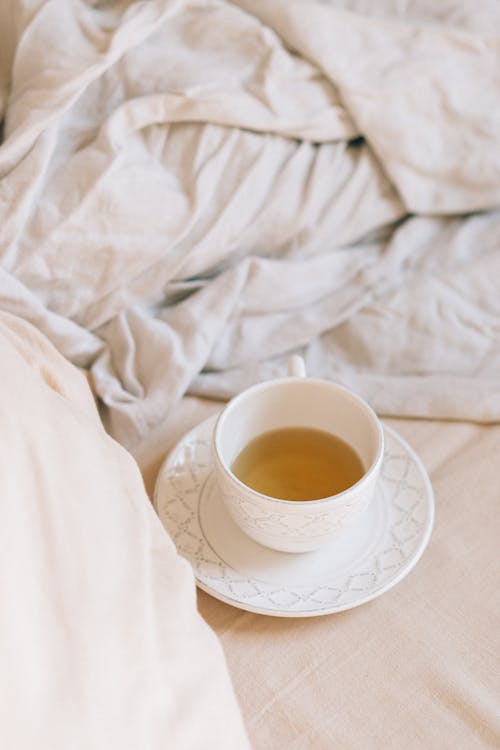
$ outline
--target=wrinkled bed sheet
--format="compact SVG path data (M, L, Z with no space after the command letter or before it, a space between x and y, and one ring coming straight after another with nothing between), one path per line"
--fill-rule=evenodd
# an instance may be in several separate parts
M333 378L359 391L384 415L437 417L492 422L500 418L499 370L500 188L500 5L486 0L384 2L297 0L150 0L146 2L84 2L80 0L9 0L0 6L0 107L4 122L0 156L0 306L36 324L68 359L89 372L107 429L125 445L134 445L169 414L185 393L225 398L251 382L283 373L287 354L300 350L311 374Z

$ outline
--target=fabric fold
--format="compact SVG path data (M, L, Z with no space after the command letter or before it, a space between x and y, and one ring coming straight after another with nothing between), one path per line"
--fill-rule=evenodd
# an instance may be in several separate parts
M211 396L230 393L251 377L267 377L291 350L314 350L315 374L330 377L340 372L347 384L369 393L376 408L408 414L406 378L425 378L427 416L439 401L442 381L477 377L479 386L496 381L497 308L494 289L485 285L481 302L472 306L482 270L495 274L498 245L496 209L500 203L499 78L500 37L495 31L496 12L486 3L467 3L460 15L448 4L439 10L422 0L405 9L388 0L375 12L362 2L175 0L102 4L76 2L17 0L1 32L0 85L4 110L4 134L0 149L0 263L5 274L0 291L2 306L36 324L75 363L92 372L97 398L110 431L128 446L163 418L191 384ZM474 419L474 403L465 406L460 388L436 413ZM497 420L495 400L488 399L475 418ZM391 400L379 398L369 382L391 382ZM461 265L461 251L478 249ZM471 367L470 357L480 357L481 368ZM456 263L439 260L457 252ZM431 378L425 353L432 351ZM460 287L462 303L449 290ZM418 308L406 303L415 293ZM404 342L420 341L412 351ZM490 248L487 262L481 247Z

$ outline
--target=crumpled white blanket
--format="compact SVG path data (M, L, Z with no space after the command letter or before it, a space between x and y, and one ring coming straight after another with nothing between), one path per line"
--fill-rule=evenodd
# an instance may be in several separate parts
M364 0L153 0L130 2L67 0L11 0L0 5L0 109L4 124L0 155L0 307L35 323L68 359L89 371L107 429L128 446L164 417L184 392L226 397L254 381L284 373L287 354L300 350L311 374L336 379L363 394L379 413L495 421L500 419L500 293L500 6L493 0L461 0L369 3Z

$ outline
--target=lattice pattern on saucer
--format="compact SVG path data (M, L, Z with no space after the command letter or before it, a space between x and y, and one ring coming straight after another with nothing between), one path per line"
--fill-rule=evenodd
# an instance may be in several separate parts
M415 565L427 543L433 522L433 504L432 489L424 468L409 446L393 431L384 426L386 448L377 494L380 507L377 531L368 553L353 561L350 569L339 574L335 569L328 571L321 580L281 582L265 580L226 561L224 549L215 549L204 528L203 515L209 512L227 513L218 499L212 476L210 441L215 419L211 418L183 438L163 467L158 479L155 497L155 505L160 518L175 543L179 553L190 561L199 585L213 595L238 607L267 614L286 616L310 616L348 609L376 597L397 583ZM258 550L260 545L248 540ZM235 533L243 534L235 527Z

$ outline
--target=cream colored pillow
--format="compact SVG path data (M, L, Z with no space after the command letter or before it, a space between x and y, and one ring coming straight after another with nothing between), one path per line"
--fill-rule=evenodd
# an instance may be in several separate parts
M150 505L138 468L131 456L104 432L85 377L61 357L47 340L25 321L0 312L0 571L0 747L17 749L84 750L216 749L240 750L249 746L219 643L196 609L195 587L191 569L178 555Z

